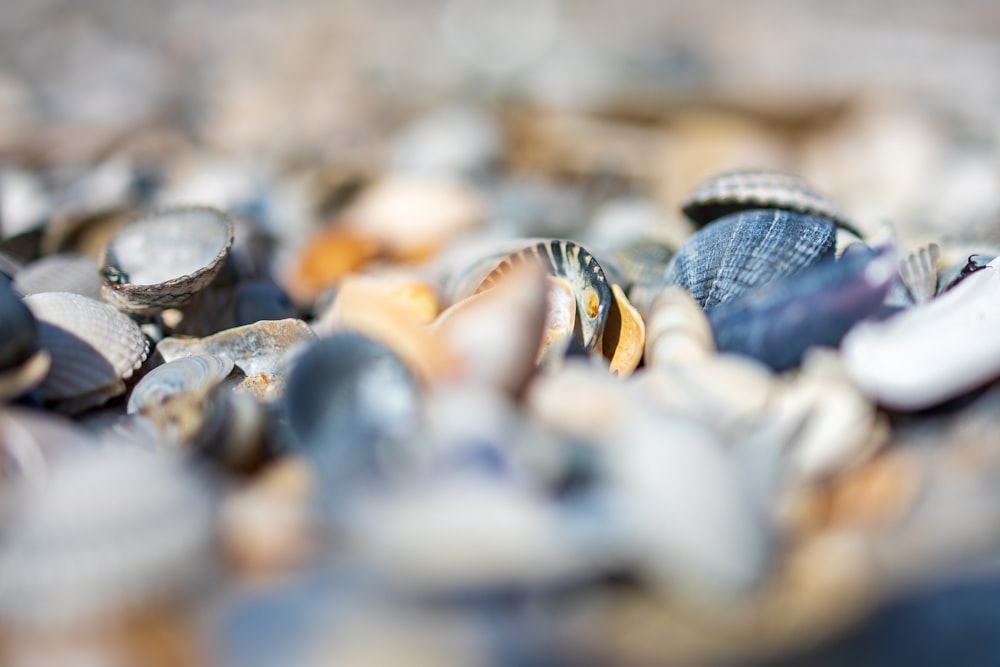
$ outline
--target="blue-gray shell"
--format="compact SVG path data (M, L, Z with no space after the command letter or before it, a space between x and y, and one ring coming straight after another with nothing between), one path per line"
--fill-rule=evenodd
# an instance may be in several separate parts
M683 245L667 266L664 283L684 286L703 307L707 309L735 298L753 289L812 265L834 253L836 237L835 225L829 219L775 209L759 209L739 212L723 217L700 230Z

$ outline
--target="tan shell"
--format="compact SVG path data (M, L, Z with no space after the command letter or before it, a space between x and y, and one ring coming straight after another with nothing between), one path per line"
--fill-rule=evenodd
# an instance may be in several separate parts
M613 297L602 337L602 347L604 356L610 360L610 370L622 378L627 377L634 372L643 356L646 334L645 323L636 308L631 304L620 286L614 283L611 288Z
M645 341L645 360L647 366L667 366L701 360L715 353L715 342L709 322L702 309L687 290L680 286L672 285L664 288L653 300L647 320L647 329Z
M124 381L146 360L149 349L148 342L137 324L109 305L80 295L62 292L49 292L29 296L23 299L39 322L39 346L52 356L51 369L39 388L43 401L60 402L62 409L72 412L97 405L125 391Z
M315 335L305 322L295 319L263 320L250 325L229 329L201 339L166 338L158 344L157 349L167 362L191 355L204 354L228 357L245 373L246 377L239 386L261 400L270 401L279 397L284 387L287 356L293 354L306 342L315 339Z
M105 299L124 312L139 314L154 314L165 308L182 306L215 278L231 248L234 234L232 221L222 212L208 207L178 207L158 210L136 220L119 231L106 246L101 261L101 270L104 276L102 292Z

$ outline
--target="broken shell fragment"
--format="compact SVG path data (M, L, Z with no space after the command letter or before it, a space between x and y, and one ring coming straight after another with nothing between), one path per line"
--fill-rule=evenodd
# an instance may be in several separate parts
M102 292L106 300L122 311L137 314L154 314L166 308L182 306L213 280L219 271L233 243L233 223L223 212L207 207L178 207L159 210L142 217L122 228L106 246L101 262L101 271L104 277Z
M623 378L629 376L638 367L644 351L646 330L644 321L636 309L629 301L621 287L615 283L612 287L613 297L607 320L602 335L602 348L605 357L609 359L611 372Z
M260 400L268 402L279 397L284 388L286 368L290 356L297 352L304 344L315 339L315 335L305 322L295 319L263 320L250 325L229 329L201 339L165 338L156 347L166 362L193 355L204 354L229 358L246 376L239 386Z
M914 302L918 304L926 302L936 295L938 276L937 262L940 256L940 249L937 244L931 243L916 250L900 261L899 272L902 279Z
M59 409L73 413L103 403L108 399L125 392L125 383L147 358L149 343L136 323L109 305L80 295L60 292L47 292L26 297L25 302L39 321L39 345L52 356L52 365L39 390L42 400L56 404Z

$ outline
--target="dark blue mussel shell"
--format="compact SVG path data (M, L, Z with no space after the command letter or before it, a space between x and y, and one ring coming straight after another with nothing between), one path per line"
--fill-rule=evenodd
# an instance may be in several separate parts
M753 357L777 370L784 370L798 365L807 349L813 346L836 346L849 329L858 321L875 314L881 309L887 294L897 279L895 251L887 249L874 253L853 253L836 261L831 259L748 293L742 297L706 310L720 352L731 352Z
M687 241L672 258L666 269L664 284L676 284L685 287L703 307L708 308L731 300L753 289L795 272L834 254L836 236L835 224L827 218L774 209L758 209L738 212L722 217L700 230Z

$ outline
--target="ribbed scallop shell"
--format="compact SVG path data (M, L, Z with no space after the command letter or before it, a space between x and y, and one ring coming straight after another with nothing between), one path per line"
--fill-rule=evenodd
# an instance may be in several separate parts
M493 286L515 267L529 261L538 261L548 274L564 278L573 289L576 298L578 314L576 319L578 330L573 333L585 350L592 350L597 343L603 330L612 298L611 290L603 269L591 253L572 241L553 240L541 242L518 251L505 258L484 278L476 292L481 292Z
M119 231L106 247L100 264L104 279L102 291L105 299L124 312L140 314L153 314L165 308L182 306L215 278L231 248L234 234L232 221L222 212L208 207L178 207L159 210L138 219Z
M186 392L206 389L216 385L226 378L234 367L234 361L226 357L214 355L195 355L175 360L153 369L140 380L133 389L127 405L127 413L131 414L141 410L164 402L172 397Z
M96 300L101 300L101 279L98 264L93 258L72 254L59 254L41 258L24 267L15 277L13 288L23 295L28 295L45 292L70 292L87 296Z
M80 295L62 292L48 292L25 297L25 302L39 322L39 346L52 355L51 369L39 389L42 399L46 401L72 401L76 410L102 403L109 398L124 392L124 382L146 360L149 343L136 323L109 305Z
M705 309L728 301L752 289L799 270L833 254L836 237L834 224L828 219L771 209L743 211L726 216L701 229L684 244L667 266L664 283L684 286Z
M940 256L940 247L936 244L932 243L917 249L900 262L899 273L914 302L918 304L928 301L936 295L938 275L937 262Z
M763 208L779 209L814 215L832 220L836 224L857 234L843 213L827 199L813 190L807 183L798 177L769 170L749 169L725 172L705 180L682 204L683 213L697 224L703 226L721 217L743 210Z
M84 453L55 467L46 484L30 488L20 499L0 550L0 618L6 627L30 630L87 626L121 618L128 613L187 592L211 557L212 515L206 491L197 480L163 458L134 449L111 447Z

